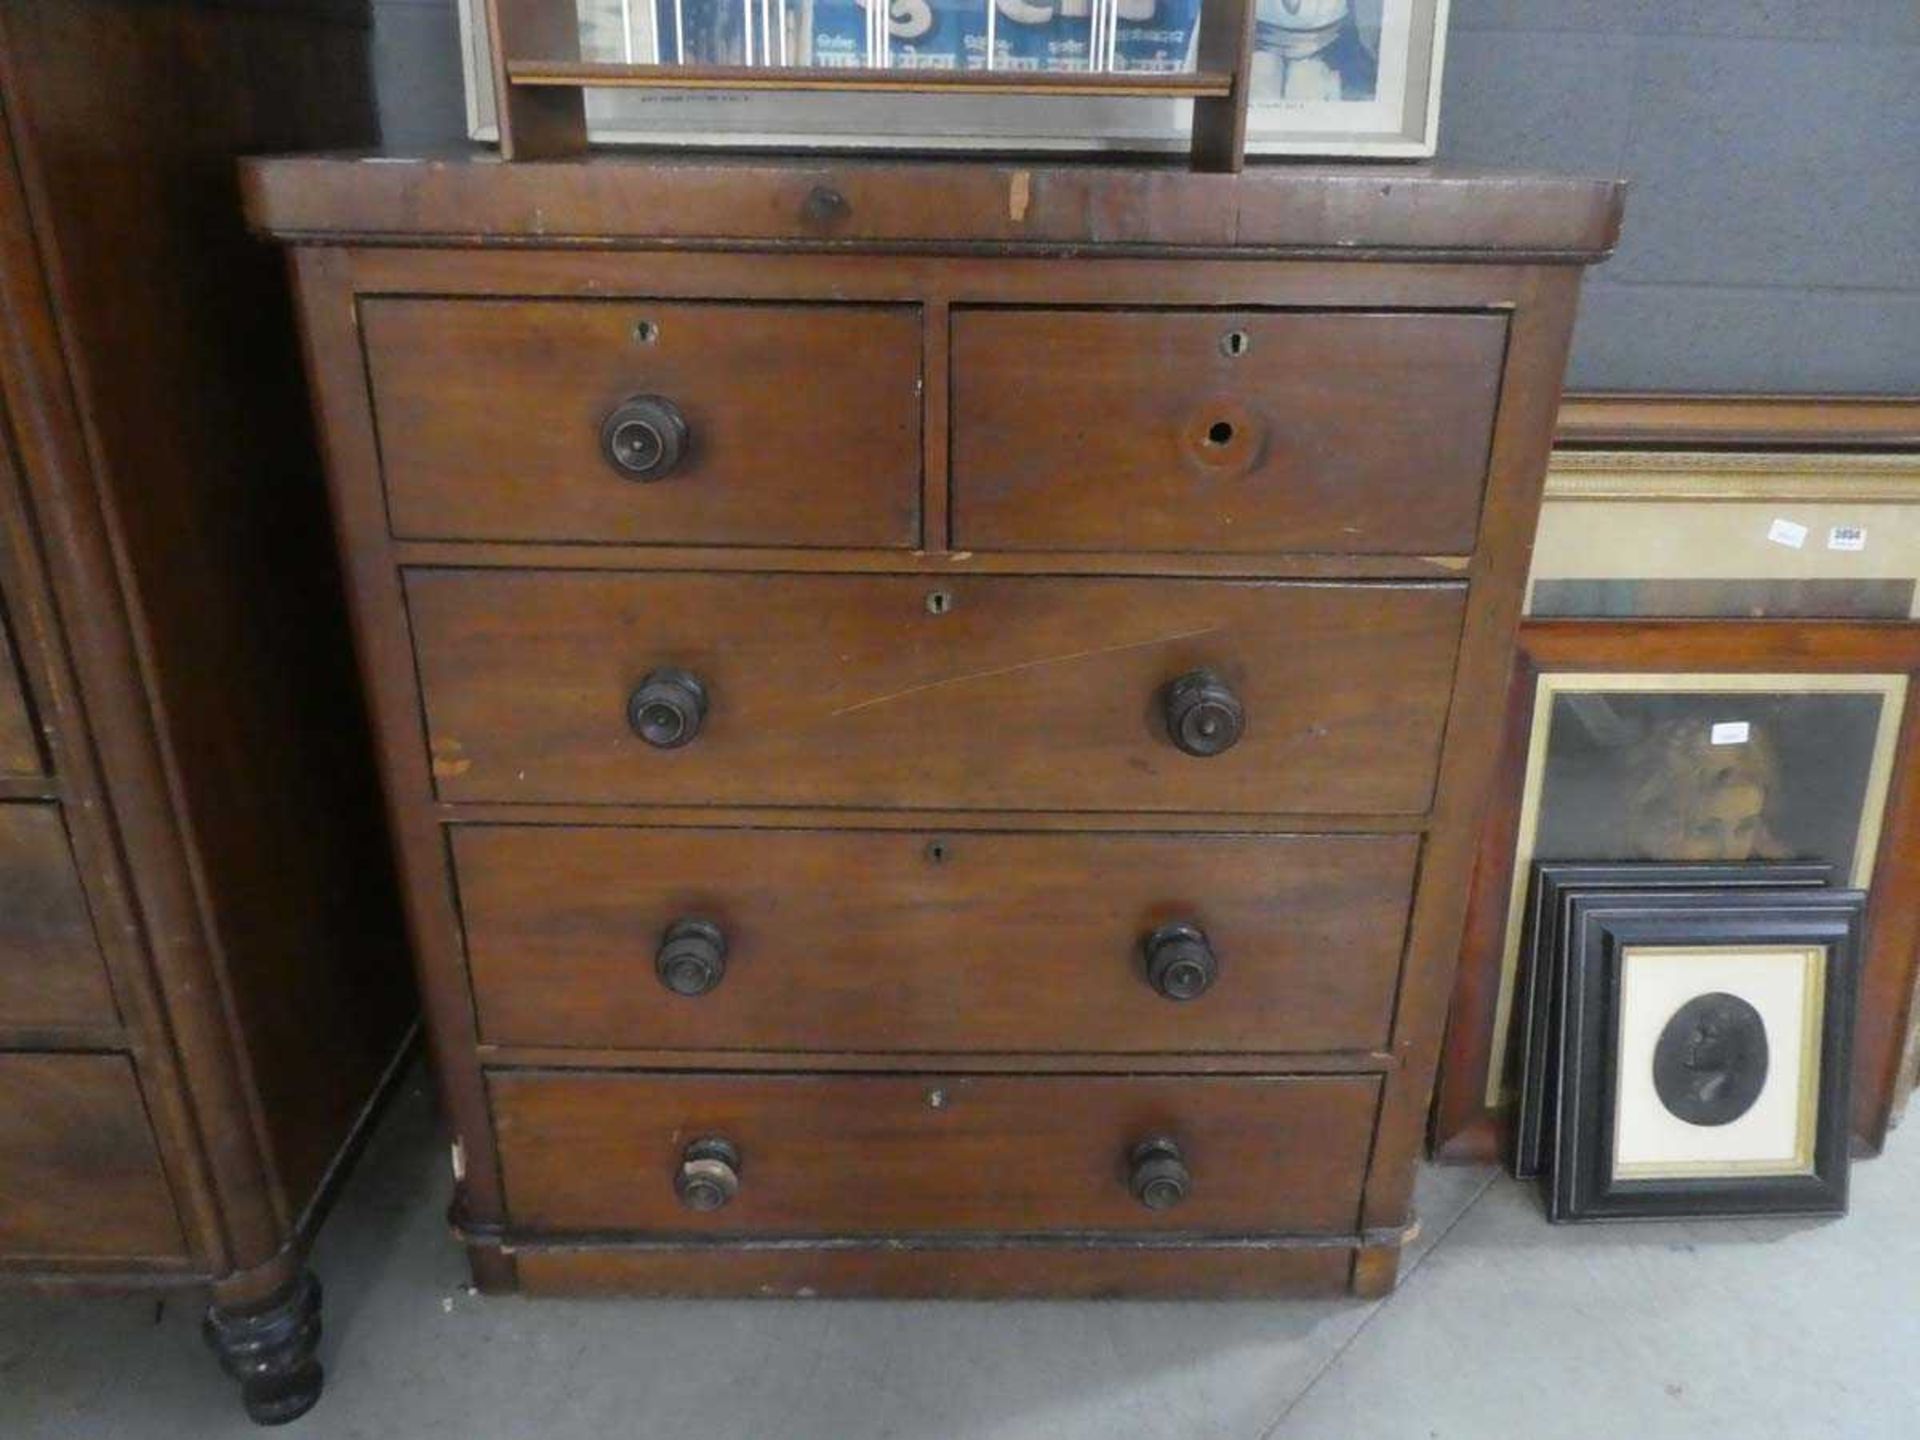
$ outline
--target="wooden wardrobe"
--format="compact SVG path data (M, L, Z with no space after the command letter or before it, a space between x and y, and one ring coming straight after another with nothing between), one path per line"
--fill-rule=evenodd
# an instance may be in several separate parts
M242 152L365 143L374 137L364 4L0 0L0 970L0 1280L113 1288L212 1284L208 1336L260 1421L292 1419L318 1396L318 1285L303 1271L305 1249L356 1138L412 1034L414 1001L339 594L280 256L243 230L233 162Z

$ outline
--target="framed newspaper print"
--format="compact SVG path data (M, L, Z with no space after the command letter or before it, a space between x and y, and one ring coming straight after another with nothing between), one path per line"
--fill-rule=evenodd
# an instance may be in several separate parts
M1201 0L886 0L884 25L866 0L578 0L582 59L634 63L1168 72L1192 71ZM589 90L589 134L594 143L783 148L1032 151L1182 152L1188 147L1190 101L1136 98L650 91ZM1435 152L1449 0L1257 0L1247 151L1253 154L1428 158ZM469 135L487 142L498 138L485 0L458 0Z
M1817 863L1833 867L1835 885L1869 892L1853 1091L1855 1135L1877 1150L1891 1119L1920 947L1920 625L1881 622L1668 620L1527 620L1521 627L1498 776L1483 826L1432 1122L1433 1146L1443 1158L1492 1160L1510 1151L1521 1047L1516 1031L1529 882L1536 862Z

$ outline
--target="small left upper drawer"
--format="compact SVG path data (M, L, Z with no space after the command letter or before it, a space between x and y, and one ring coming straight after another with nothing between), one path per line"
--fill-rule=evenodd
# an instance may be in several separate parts
M427 539L902 549L917 543L921 456L921 322L917 307L893 305L375 298L362 303L362 325L393 532L401 538Z

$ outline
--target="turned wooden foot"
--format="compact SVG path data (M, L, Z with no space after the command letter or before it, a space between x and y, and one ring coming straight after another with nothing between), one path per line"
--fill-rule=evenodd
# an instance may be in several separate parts
M289 1285L262 1304L241 1308L209 1307L202 1331L226 1373L241 1384L245 1413L262 1426L288 1423L309 1411L320 1397L324 1373L315 1356L321 1333L321 1286L311 1272L302 1270Z

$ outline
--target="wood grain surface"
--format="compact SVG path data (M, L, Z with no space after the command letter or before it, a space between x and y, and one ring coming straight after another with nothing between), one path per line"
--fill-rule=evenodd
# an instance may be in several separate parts
M1506 335L1504 316L1252 311L962 310L952 319L954 544L961 549L1466 553L1474 548Z
M57 805L0 804L0 1025L41 1026L111 1026L119 1019L64 824Z
M183 1239L131 1062L123 1055L0 1053L0 1257L52 1260L106 1256L132 1261L177 1257L184 1252Z
M44 773L44 760L32 713L25 692L4 614L0 614L0 775L39 775Z
M988 833L455 826L451 837L482 1037L489 1044L808 1051L1268 1052L1372 1049L1384 1044L1417 852L1413 836L1052 835ZM1216 982L1200 997L1176 1003L1148 984L1141 940L1161 925L1184 921L1201 926L1221 966ZM717 923L726 938L725 976L713 991L692 997L671 993L654 974L654 955L669 924L692 916Z
M1301 586L1218 582L975 578L939 583L880 576L637 575L432 571L407 576L438 791L445 799L1089 810L1312 811L1419 815L1429 801L1465 597L1451 586ZM1205 666L1233 685L1247 710L1246 737L1222 756L1185 755L1167 738L1161 695L1171 680ZM647 673L667 665L695 672L709 689L710 711L698 738L676 750L654 750L628 728L626 699ZM931 613L933 594L947 595L945 613Z
M920 467L920 332L917 311L907 306L674 304L639 299L601 302L395 299L365 301L362 319L394 532L412 538L904 547L916 542ZM617 406L637 394L664 397L683 412L691 439L686 458L662 479L642 482L623 477L601 454L602 423Z
M1375 1077L1081 1077L581 1074L507 1071L490 1076L512 1223L534 1232L775 1233L799 1234L946 1231L1348 1232L1353 1229L1379 1084ZM685 1145L709 1134L728 1138L741 1155L739 1196L721 1210L699 1214L678 1203L672 1182ZM1147 1210L1128 1191L1128 1156L1138 1141L1163 1135L1176 1139L1193 1174L1189 1198L1168 1211Z

